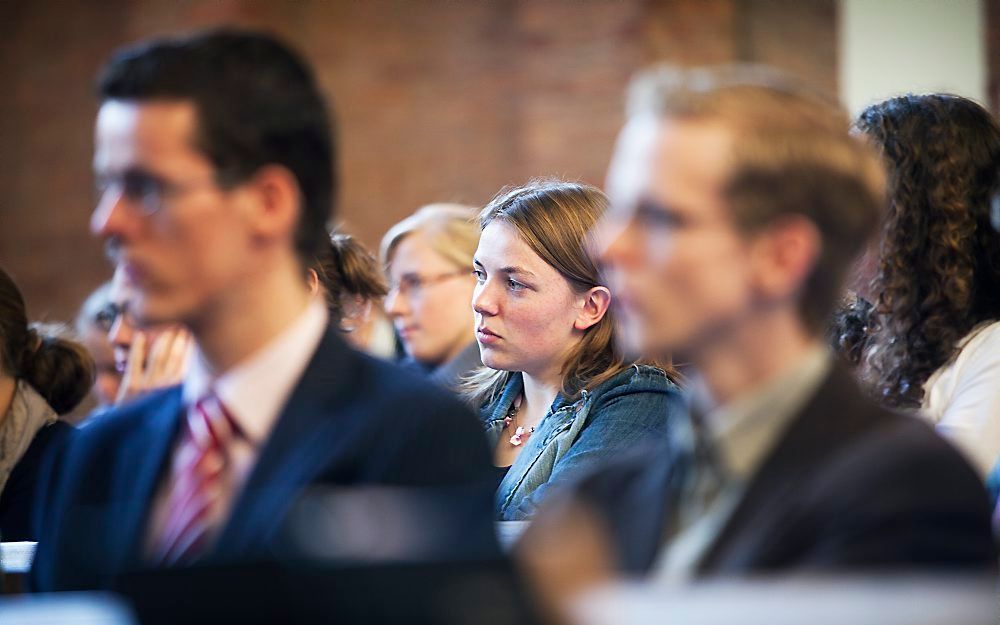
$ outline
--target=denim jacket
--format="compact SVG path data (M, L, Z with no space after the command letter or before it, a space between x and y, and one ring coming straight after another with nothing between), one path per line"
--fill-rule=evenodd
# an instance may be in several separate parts
M525 440L523 448L498 488L496 495L496 513L498 520L523 520L530 517L539 503L553 486L641 444L666 437L669 429L668 421L686 417L687 409L679 388L658 367L634 365L589 391L583 391L577 400L571 402L560 393L533 433ZM510 379L498 398L484 405L480 411L491 450L495 448L501 436L511 436L504 428L504 419L514 401L522 393L523 381L521 374L514 374Z

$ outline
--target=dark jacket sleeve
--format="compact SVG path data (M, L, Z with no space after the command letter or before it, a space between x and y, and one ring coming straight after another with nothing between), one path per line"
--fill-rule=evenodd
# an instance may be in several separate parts
M39 534L35 516L35 501L45 498L51 491L48 476L56 467L61 459L64 446L75 430L71 425L61 421L58 421L39 430L28 449L15 466L8 479L0 498L0 535L3 541L36 541Z
M812 486L803 509L812 510L808 525L814 527L815 544L802 555L805 567L828 569L849 569L905 566L910 568L973 567L996 568L996 546L991 536L989 499L979 478L952 447L920 423L901 419L860 443L845 450Z

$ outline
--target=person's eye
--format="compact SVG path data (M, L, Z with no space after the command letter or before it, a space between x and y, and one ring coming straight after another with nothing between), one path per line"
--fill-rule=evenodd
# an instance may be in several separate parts
M508 289L512 291L522 291L527 286L512 279L507 280Z
M131 172L125 174L122 181L124 194L131 199L135 200L152 199L159 197L163 192L164 184L160 181L150 176L140 173L135 173Z
M638 207L635 214L636 220L641 224L652 227L661 228L676 228L683 225L683 221L676 212L665 208L645 204Z
M472 269L472 275L474 276L478 283L482 284L486 280L486 275L484 271L477 269Z

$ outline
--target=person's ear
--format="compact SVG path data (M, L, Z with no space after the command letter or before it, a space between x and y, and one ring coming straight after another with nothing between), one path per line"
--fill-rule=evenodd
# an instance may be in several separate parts
M583 296L582 305L574 322L574 329L582 331L587 329L599 323L606 313L611 301L611 295L609 289L603 286L596 286L588 290Z
M310 295L315 295L319 292L320 288L320 284L318 275L315 269L309 268L307 275L307 284L309 291Z
M296 225L301 217L301 195L298 183L293 174L285 167L278 165L269 165L259 169L250 180L247 186L251 194L249 217L252 232L260 238L268 240L283 238L294 240Z
M803 287L816 267L822 248L822 240L818 229L812 221L802 216L794 215L781 218L766 228L757 238L754 245L754 281L759 293L769 300L779 300L794 297Z

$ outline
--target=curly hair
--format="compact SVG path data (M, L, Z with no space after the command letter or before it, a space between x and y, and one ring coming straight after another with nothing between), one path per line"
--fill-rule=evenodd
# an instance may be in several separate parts
M872 304L863 356L863 374L881 400L891 406L914 407L922 402L924 383L933 372L950 361L957 354L959 341L981 322L1000 318L1000 235L992 229L990 221L991 202L1000 185L1000 127L988 112L972 101L950 94L900 96L874 105L863 111L855 125L881 148L889 174L889 201L882 229L877 270L871 282Z

